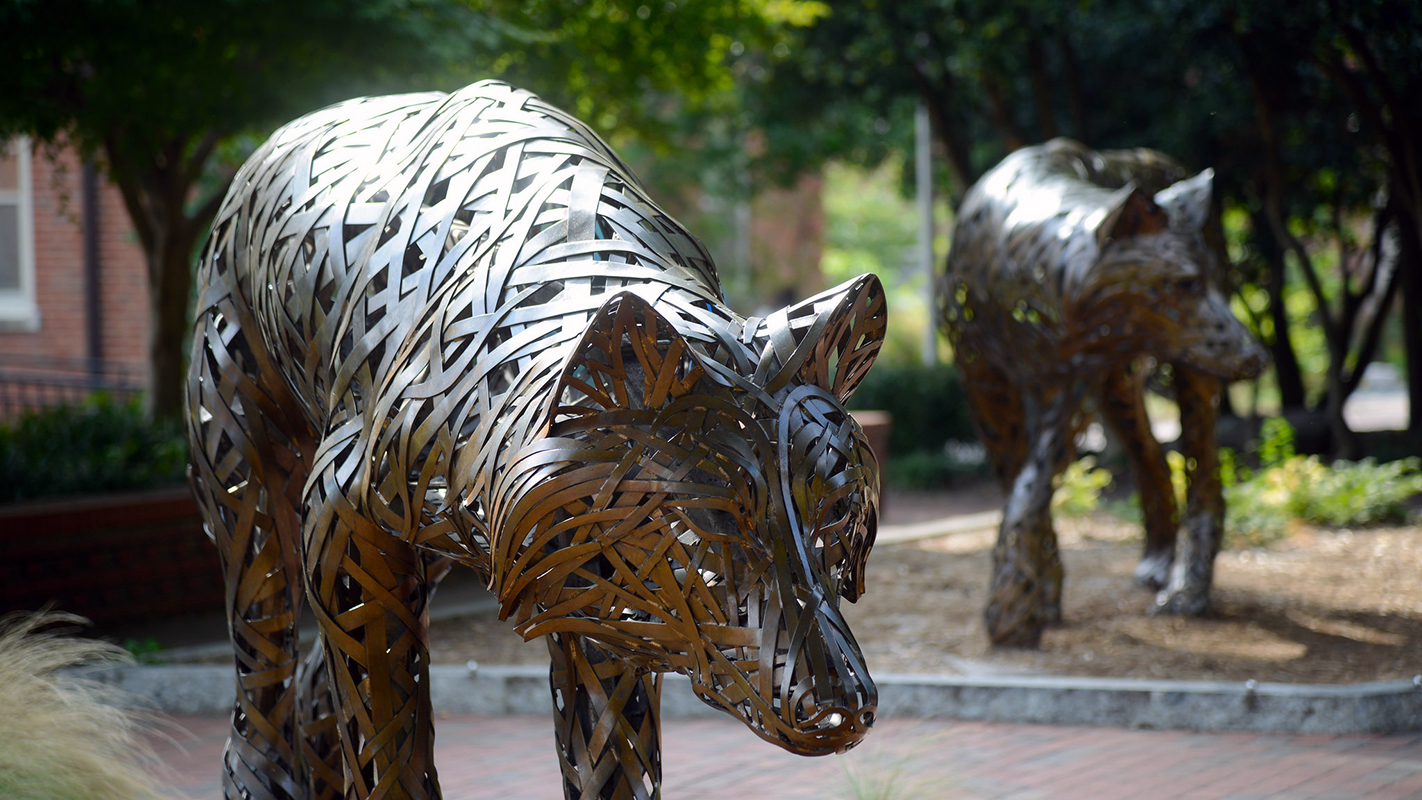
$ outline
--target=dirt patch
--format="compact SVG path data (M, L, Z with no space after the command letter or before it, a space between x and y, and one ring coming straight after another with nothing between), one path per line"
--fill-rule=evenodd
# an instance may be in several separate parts
M995 529L974 531L936 539L879 546L870 557L866 597L844 610L874 673L948 673L1021 671L1065 675L1336 684L1411 677L1422 671L1422 531L1416 527L1331 531L1301 527L1269 549L1224 551L1217 560L1215 610L1202 620L1149 616L1150 594L1134 586L1131 577L1139 552L1139 528L1106 514L1057 521L1066 569L1064 623L1047 631L1039 651L998 649L988 646L981 619ZM491 614L434 623L430 636L434 662L547 663L546 649L541 642L525 643Z
M1139 553L1139 529L1107 515L1058 522L1066 570L1063 624L1047 630L1039 652L989 647L980 621L995 531L989 530L881 548L871 556L868 597L846 612L872 668L884 672L950 672L988 668L1090 676L1310 683L1345 683L1411 677L1422 669L1422 531L1416 528L1388 528L1354 531L1301 530L1269 549L1226 551L1217 559L1214 611L1201 620L1150 616L1150 593L1134 586L1131 578Z

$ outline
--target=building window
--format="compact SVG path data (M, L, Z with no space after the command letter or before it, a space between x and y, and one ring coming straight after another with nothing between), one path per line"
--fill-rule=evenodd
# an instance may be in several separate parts
M33 198L31 182L31 151L28 137L20 137L0 142L0 331L33 331L39 328L39 314L35 299L33 223Z

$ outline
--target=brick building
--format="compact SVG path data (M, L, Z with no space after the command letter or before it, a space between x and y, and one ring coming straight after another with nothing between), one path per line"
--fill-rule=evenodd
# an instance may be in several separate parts
M147 368L148 296L145 260L118 189L70 149L35 146L23 137L0 143L0 418L11 416L21 408L82 399L92 388L107 388L122 396L143 387Z

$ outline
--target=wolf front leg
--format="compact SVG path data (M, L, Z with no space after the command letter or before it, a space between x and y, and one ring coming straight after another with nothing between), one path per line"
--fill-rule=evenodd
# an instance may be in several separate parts
M990 640L997 645L1037 647L1045 626L1060 620L1064 573L1050 511L1055 473L1066 464L1071 447L1071 417L1081 399L1077 391L1062 391L1044 402L1030 395L1024 404L1029 446L1027 457L1012 482L993 555L993 570L985 619Z
M552 660L550 679L554 702L557 741L567 800L650 800L659 799L662 773L660 735L660 676L634 669L597 651L578 636L553 633L547 637Z
M325 467L309 489L305 535L305 566L309 601L318 620L325 649L325 667L337 708L337 727L344 768L344 794L349 799L425 800L441 796L434 764L426 620L429 593L423 557L411 544L386 530L367 513L356 489L362 484L363 469L347 469L363 450L357 441L349 441L323 448L314 462Z
M1216 435L1219 397L1223 384L1218 378L1177 365L1175 383L1181 412L1182 451L1186 458L1187 492L1186 507L1181 520L1182 532L1168 586L1156 596L1154 613L1199 617L1210 608L1214 561L1222 543L1225 506L1220 476Z

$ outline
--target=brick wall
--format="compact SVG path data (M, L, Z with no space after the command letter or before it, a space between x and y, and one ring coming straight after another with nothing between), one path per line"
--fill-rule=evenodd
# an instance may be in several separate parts
M774 309L812 295L825 288L820 263L823 250L825 217L821 200L824 179L817 173L804 173L792 187L763 189L752 200L751 221L750 268L757 297Z
M0 508L0 613L37 609L52 602L58 610L81 614L98 624L134 622L222 610L224 593L218 552L204 533L199 511L186 486L138 493L28 503Z
M0 332L0 355L35 356L49 358L87 358L88 327L85 304L83 195L81 161L72 150L51 151L39 145L31 158L34 231L36 301L41 313L40 328L37 332ZM100 201L100 245L102 329L102 358L128 366L140 382L146 377L148 316L145 261L117 188L101 180Z

